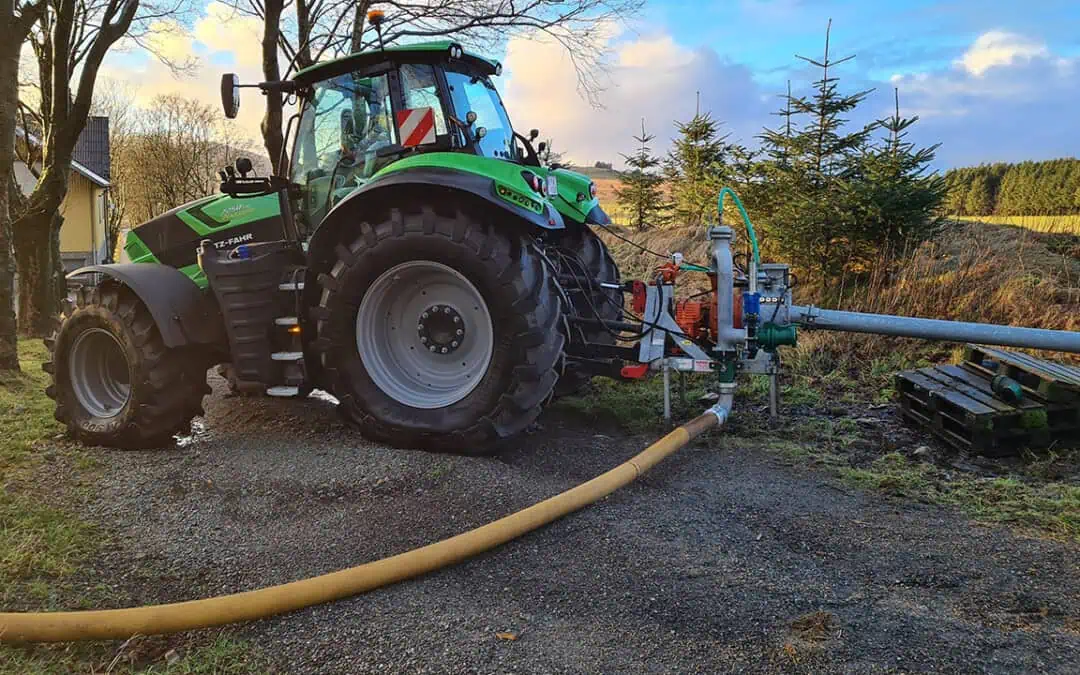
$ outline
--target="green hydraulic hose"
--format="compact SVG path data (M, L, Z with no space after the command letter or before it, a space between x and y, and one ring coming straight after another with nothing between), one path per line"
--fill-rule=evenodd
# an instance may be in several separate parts
M760 266L761 262L756 234L748 214L736 192L732 188L724 186L719 194L718 201L718 217L722 223L723 204L725 195L730 195L742 216L751 244L755 263Z

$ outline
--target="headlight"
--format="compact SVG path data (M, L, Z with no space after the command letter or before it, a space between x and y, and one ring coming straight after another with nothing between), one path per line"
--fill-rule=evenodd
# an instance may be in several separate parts
M592 200L597 198L598 191L595 183L590 183L589 188L589 193Z

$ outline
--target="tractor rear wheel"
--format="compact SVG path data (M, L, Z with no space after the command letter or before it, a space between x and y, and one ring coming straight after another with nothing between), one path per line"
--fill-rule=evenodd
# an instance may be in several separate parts
M582 225L569 228L557 238L549 248L549 255L560 268L560 281L573 306L567 309L577 316L591 319L598 318L611 321L622 320L623 295L621 290L601 287L601 283L620 284L620 272L605 244L589 227ZM591 374L579 369L574 359L569 357L555 392L560 396L576 394L591 381ZM601 327L589 327L571 326L570 343L576 340L605 345L613 345L617 342L614 333Z
M174 434L189 432L191 418L204 413L201 406L203 394L209 393L205 364L187 351L165 347L155 323L148 310L134 293L119 285L109 284L104 287L79 289L75 305L66 308L58 331L45 341L52 358L41 367L53 377L45 393L56 401L55 418L67 426L69 433L83 443L129 449L146 449L169 445Z
M564 338L559 326L562 311L557 290L538 253L527 240L507 227L498 229L462 211L438 212L429 205L410 209L392 209L361 225L354 240L337 246L337 260L329 273L318 276L322 287L320 306L312 311L318 327L317 350L321 351L326 377L340 403L340 412L369 438L394 445L481 455L496 450L496 442L524 430L539 414L557 382Z

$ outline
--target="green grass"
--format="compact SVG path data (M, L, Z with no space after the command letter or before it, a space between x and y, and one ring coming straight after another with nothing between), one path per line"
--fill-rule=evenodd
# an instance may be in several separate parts
M40 340L23 340L19 345L22 372L0 371L0 610L49 611L93 608L99 604L127 604L110 586L87 580L87 563L108 536L66 509L49 504L41 489L43 480L53 479L47 490L85 491L91 487L98 464L91 453L58 437L64 429L53 419L53 402L43 394L49 378L40 368L47 355ZM86 643L30 646L0 645L0 673L27 674L91 672L131 673L135 672L195 674L265 672L265 667L256 664L255 652L243 643L219 637L208 644L194 642L179 651L180 659L166 665L162 646L177 642L175 638L146 638L139 650L120 650L120 643Z
M610 423L630 433L639 433L663 429L663 392L662 377L658 374L651 374L646 380L635 382L619 382L606 378L595 378L590 386L579 395L557 399L552 407L559 410ZM673 417L677 420L698 414L704 406L697 401L707 390L711 377L686 375L686 398L688 403L684 405L680 391L680 375L672 372L672 403Z
M878 457L866 465L854 465L848 449L864 440L859 424L850 419L810 418L793 427L751 438L727 439L721 442L747 444L782 456L793 464L823 467L846 482L862 488L880 491L897 498L956 507L977 521L1008 524L1063 540L1080 541L1080 486L1054 481L1048 468L1061 458L1055 454L1029 457L1026 468L1016 475L993 478L974 476L955 471L946 472L932 464L911 460L896 451Z
M1056 537L1080 541L1080 487L1056 482L1040 483L1014 476L991 478L962 477L946 478L936 467L920 462L913 462L897 452L881 456L870 468L844 468L839 471L842 478L859 485L884 490L895 495L925 502L956 506L978 521L1007 523L1035 529Z
M126 642L63 645L64 644L0 648L0 674L23 675L58 675L70 673L150 674L155 675L234 675L271 672L249 644L219 635L208 642L197 644L166 638L137 637Z

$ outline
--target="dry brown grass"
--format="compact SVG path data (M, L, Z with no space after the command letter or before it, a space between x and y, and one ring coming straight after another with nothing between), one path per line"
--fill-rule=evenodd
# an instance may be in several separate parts
M817 287L798 292L800 305L809 302L846 310L1074 331L1080 330L1080 237L1066 234L1047 234L1016 227L976 223L954 222L937 241L928 242L891 269L879 267L862 283L848 283L828 293ZM824 332L807 334L795 351L794 365L817 373L843 367L858 370L879 359L888 358L897 365L921 359L935 361L950 357L952 347L919 341Z
M868 278L843 280L828 290L807 284L794 290L795 302L856 311L1067 330L1080 330L1080 236L1064 233L1043 233L1020 227L956 221L936 241L927 243L889 268L880 265ZM797 348L786 352L793 374L822 377L840 371L855 379L870 369L893 370L921 361L939 361L953 359L955 346L875 336L803 331ZM702 228L673 227L639 234L620 227L617 232L663 255L681 251L690 262L708 263L708 245ZM599 232L620 265L624 278L647 278L661 261L604 232ZM705 275L687 274L680 279L680 296L706 288Z

